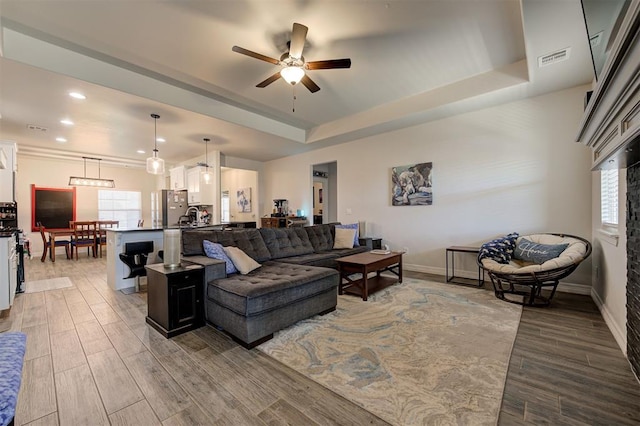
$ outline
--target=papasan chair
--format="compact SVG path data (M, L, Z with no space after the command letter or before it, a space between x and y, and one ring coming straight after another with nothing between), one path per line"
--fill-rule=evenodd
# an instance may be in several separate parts
M478 257L478 264L489 276L493 285L496 297L512 303L531 306L548 306L555 294L559 281L572 273L582 261L590 256L592 249L591 244L586 240L580 237L565 234L543 233L520 236L515 232L506 236L493 240L482 245ZM549 295L542 295L542 289L552 290Z

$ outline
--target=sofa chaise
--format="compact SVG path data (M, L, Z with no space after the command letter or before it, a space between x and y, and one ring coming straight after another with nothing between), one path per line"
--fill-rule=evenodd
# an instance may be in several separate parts
M204 309L206 321L222 329L247 348L251 348L273 337L273 333L306 318L335 310L337 303L337 287L339 283L336 258L367 251L368 247L334 249L335 223L303 227L220 230L187 229L182 231L182 260L204 266ZM203 246L205 240L227 246L236 246L262 266L244 275L238 273L227 275L224 261L205 256Z

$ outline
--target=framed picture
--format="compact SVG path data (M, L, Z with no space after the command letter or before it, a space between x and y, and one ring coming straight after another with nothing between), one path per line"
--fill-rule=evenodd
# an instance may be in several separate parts
M392 185L392 206L422 205L432 205L432 162L426 163L419 163L410 165L393 167L391 175Z
M250 187L246 188L242 188L237 190L237 204L238 212L243 213L251 212L252 208L251 203L251 188Z

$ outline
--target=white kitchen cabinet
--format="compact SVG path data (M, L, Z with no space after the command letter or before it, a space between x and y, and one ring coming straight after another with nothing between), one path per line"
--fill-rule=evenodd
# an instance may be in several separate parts
M17 147L15 142L8 142L0 141L0 150L3 154L4 168L0 168L0 202L11 202L15 201L15 173L17 168L16 155Z
M215 195L215 185L213 185L213 181L208 184L204 181L203 174L205 171L205 167L201 166L195 167L187 170L187 179L188 201L188 205L214 205ZM213 173L213 169L209 168L210 172Z
M186 176L187 170L185 166L179 166L174 168L170 169L170 183L171 189L176 190L182 190L187 189L187 181Z

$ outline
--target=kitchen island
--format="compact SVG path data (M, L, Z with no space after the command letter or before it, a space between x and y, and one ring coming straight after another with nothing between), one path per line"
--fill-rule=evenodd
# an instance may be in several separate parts
M158 251L163 249L163 228L115 228L111 229L106 229L107 237L107 282L110 288L116 290L120 290L135 287L135 278L125 279L129 274L130 270L128 266L121 261L119 254L125 252L125 244L135 242L152 241L154 250L149 255L147 263L150 264L162 262L158 256Z

